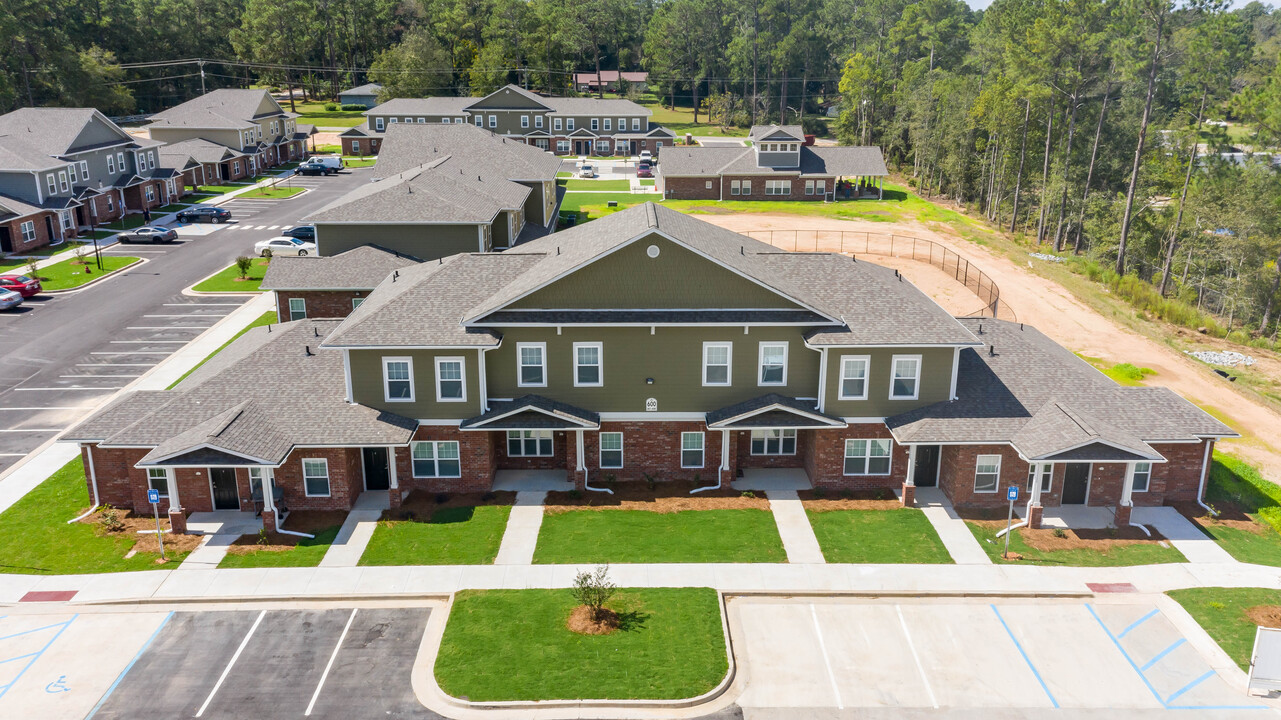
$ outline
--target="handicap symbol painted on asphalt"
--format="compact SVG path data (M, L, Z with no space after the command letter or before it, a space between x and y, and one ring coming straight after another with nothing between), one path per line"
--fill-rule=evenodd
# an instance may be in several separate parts
M66 684L66 676L64 675L59 677L56 681L49 683L45 688L47 693L51 694L55 694L67 692L71 690Z

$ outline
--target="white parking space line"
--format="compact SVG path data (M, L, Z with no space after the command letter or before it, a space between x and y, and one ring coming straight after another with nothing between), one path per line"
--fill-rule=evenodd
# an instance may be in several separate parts
M47 387L13 388L14 391L56 391L79 390L90 390L94 391L115 390L122 389L123 386L107 386L101 387L79 386L68 386L64 387Z
M34 428L30 429L0 429L0 433L38 433L59 432L64 428Z
M172 354L170 351L123 351L117 352L95 351L88 354L92 356L121 356L144 355L160 355L164 356Z
M912 657L933 708L938 709L939 705L935 696L927 674L922 663L903 614L901 606L896 605L895 608L897 614Z
M358 608L353 608L348 620L341 633L309 703L303 715L310 716L321 691L346 636L356 615Z
M128 340L122 341L120 340L108 341L113 344L166 344L173 343L184 344L190 341L185 340Z
M33 411L56 410L79 410L81 411L94 409L94 406L45 406L43 407L0 407L0 411Z
M185 303L164 303L163 306L184 307L195 307L218 306L228 306L237 307L245 303L208 302L196 301L197 302Z
M208 326L131 326L126 328L128 330L204 330L208 329Z
M117 363L105 362L103 363L79 363L75 365L78 367L152 367L155 363Z
M203 318L220 319L225 315L217 313L186 313L182 314L146 314L141 317L148 318L188 318L186 317Z
M274 230L280 228L284 226L277 225L273 225L269 227L266 229Z
M59 379L86 379L109 378L135 378L139 376L135 374L121 375L87 374L81 374L77 375L60 375ZM93 408L60 408L63 409L79 409L88 410ZM34 409L60 409L58 408L31 408Z
M822 629L820 625L814 604L810 603L811 616L818 641L819 649L825 665L831 688L836 699L836 705L838 709L843 709L843 704L838 686L826 648Z
M195 715L195 717L201 717L218 691L259 625L265 616L266 610L262 610L224 669L218 680L208 696Z

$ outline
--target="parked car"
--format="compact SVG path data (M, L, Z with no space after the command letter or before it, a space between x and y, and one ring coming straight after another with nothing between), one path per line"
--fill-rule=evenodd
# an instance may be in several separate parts
M176 231L169 228L150 226L144 226L118 234L118 241L124 243L143 242L162 243L172 242L178 238Z
M316 232L314 225L301 225L292 227L282 231L281 235L287 237L291 237L308 241L314 241Z
M0 275L0 290L10 291L19 293L24 298L34 296L42 291L42 286L39 279L24 275L5 274L7 275Z
M645 163L653 165L653 157L651 151L647 150L642 150L639 155L638 159L640 163Z
M299 165L295 170L296 174L307 176L328 175L336 173L338 170L319 162L307 161Z
M637 174L638 178L652 178L653 174L651 166L647 162L642 162L638 165Z
M178 222L186 223L202 221L224 223L230 220L232 216L230 211L223 208L208 206L197 206L180 211L176 217Z
M597 176L593 165L589 164L584 164L580 167L579 174L579 178L594 178Z
M316 253L316 243L289 237L278 237L267 240L259 241L254 247L256 253L264 257L288 255L305 256Z
M7 310L15 308L21 305L23 301L23 297L20 293L8 290L0 290L0 310Z

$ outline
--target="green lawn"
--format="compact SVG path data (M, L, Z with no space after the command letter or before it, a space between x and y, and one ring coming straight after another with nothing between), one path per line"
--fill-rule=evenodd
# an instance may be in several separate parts
M153 217L174 212L191 207L191 203L181 202L176 202L165 205L152 210Z
M238 196L247 199L284 199L292 197L298 194L303 193L306 189L302 187L292 186L277 186L258 188Z
M342 152L342 148L341 144L328 144L326 145L320 145L315 147L312 152L314 154L338 154Z
M141 261L136 257L102 255L102 271L92 260L92 254L86 254L86 260L90 261L90 265L73 265L74 258L62 261L39 269L38 273L45 291L65 290L79 287L102 277L107 274L124 269Z
M1281 521L1281 488L1263 478L1258 469L1234 456L1215 451L1204 498L1208 504L1224 513L1223 519L1239 521L1248 520L1252 524L1248 526L1236 521L1230 524L1206 518L1197 522L1203 531L1217 542L1236 559L1242 562L1281 567L1281 534L1277 528Z
M1107 567L1187 562L1186 558L1173 546L1163 547L1155 543L1139 543L1114 546L1110 548L1086 548L1043 551L1030 546L1021 538L1020 531L1015 530L1010 539L1010 552L1020 554L1023 560L1006 560L1002 558L1005 538L995 538L995 531L967 521L967 526L995 564L1009 563L1054 566Z
M94 524L66 523L89 507L90 501L81 460L78 456L43 482L0 515L0 526L6 530L0 537L0 573L60 574L116 572L157 569L154 537L127 533L105 534ZM140 540L142 545L131 559L123 558ZM167 553L170 560L180 560L186 553L175 554L170 549Z
M248 274L249 280L239 280L239 270L234 262L225 269L194 286L193 290L200 292L228 292L239 293L258 292L262 280L269 262L269 258L253 258L253 264Z
M573 178L573 173L565 171L558 171L556 174L556 178Z
M577 563L705 563L786 562L786 555L771 512L757 509L721 509L661 513L644 510L603 509L560 512L545 515L534 554L534 563L572 564Z
M586 179L569 179L565 180L558 180L557 184L566 187L568 192L626 191L630 190L630 182L625 179L604 179L600 180Z
M560 209L562 224L567 213L573 213L577 215L576 223L580 224L644 202L648 200L657 200L658 196L649 194L572 192L565 194ZM612 208L606 204L611 200L619 204Z
M298 115L298 122L327 127L352 127L362 124L365 119L360 111L331 111L325 110L323 102L294 102ZM288 106L287 101L281 106Z
M359 563L363 566L455 565L492 564L497 554L510 512L510 505L483 505L472 507L446 507L437 509L427 522L411 521L380 521Z
M729 672L717 593L709 588L655 588L651 589L621 589L607 605L620 615L620 628L608 635L584 636L566 629L566 619L577 604L569 590L464 590L456 594L433 671L444 693L477 701L564 699L680 699L698 696L713 689Z
M109 223L102 224L97 227L104 229L118 231L140 227L146 224L141 213L137 213L125 216Z
M341 526L333 526L314 534L314 539L302 538L292 549L281 551L260 551L245 553L228 553L219 564L218 568L296 567L315 567L320 563L339 531Z
M353 168L370 167L376 164L377 156L343 156L343 163L346 168Z
M237 339L253 328L272 324L277 322L276 311L270 311L265 313L241 330L231 339L212 352L165 389L170 389L176 386L198 368L224 349Z
M826 560L830 563L950 563L954 562L923 512L910 508L892 510L842 510L816 511L807 509L807 514Z
M1223 651L1244 670L1248 669L1257 626L1245 613L1249 608L1260 606L1281 606L1281 591L1261 588L1240 588L1198 587L1170 591L1166 593L1181 605L1218 644Z
M198 194L207 195L220 195L242 189L246 186L241 184L239 185L211 185L199 186L198 190Z
M651 187L655 185L655 179L651 178L639 178L639 184L644 187Z

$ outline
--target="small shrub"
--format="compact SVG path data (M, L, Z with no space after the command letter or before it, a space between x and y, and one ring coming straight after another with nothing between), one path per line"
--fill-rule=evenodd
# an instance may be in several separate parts
M121 518L118 510L110 505L104 505L99 520L100 525L105 532L112 533L118 533L125 531L125 524Z
M38 272L38 258L33 256L27 260L27 274L34 279L39 279Z
M647 473L643 473L643 478L647 485L648 489L652 491L656 489L656 485L657 483L655 478Z
M1067 533L1065 529L1061 528L1055 528L1052 532L1053 536L1060 539L1063 539L1067 537Z
M257 545L261 546L265 546L269 544L268 536L265 528L260 528L258 532L258 536L256 542Z
M1207 604L1211 609L1222 610L1227 606L1223 603L1218 601L1211 601Z
M243 279L247 279L250 271L252 267L253 259L247 256L242 255L235 258L235 264L237 268L239 278Z
M569 491L568 494L569 497L576 500L582 497L582 492L576 488Z
M821 487L817 487L813 489L813 496L818 499L823 499L826 495L826 490Z
M608 579L608 565L600 565L594 572L582 571L576 575L572 592L573 596L580 604L588 607L592 614L592 619L597 621L601 620L601 612L605 605L617 591L617 586Z
M324 104L324 111L331 112L338 111L340 107L340 104L335 102L329 102Z
M417 515L413 510L407 509L402 509L399 513L399 518L404 521L412 521L416 520Z
M740 493L741 498L755 498L756 496L754 492L749 490L745 490Z
M490 491L483 494L482 497L482 501L487 502L491 502L495 500L497 496L495 492Z
M436 504L444 504L448 502L451 496L447 493L437 493L434 498Z
M353 111L358 112L363 111L367 109L364 105L356 103L341 104L341 110L346 111Z

